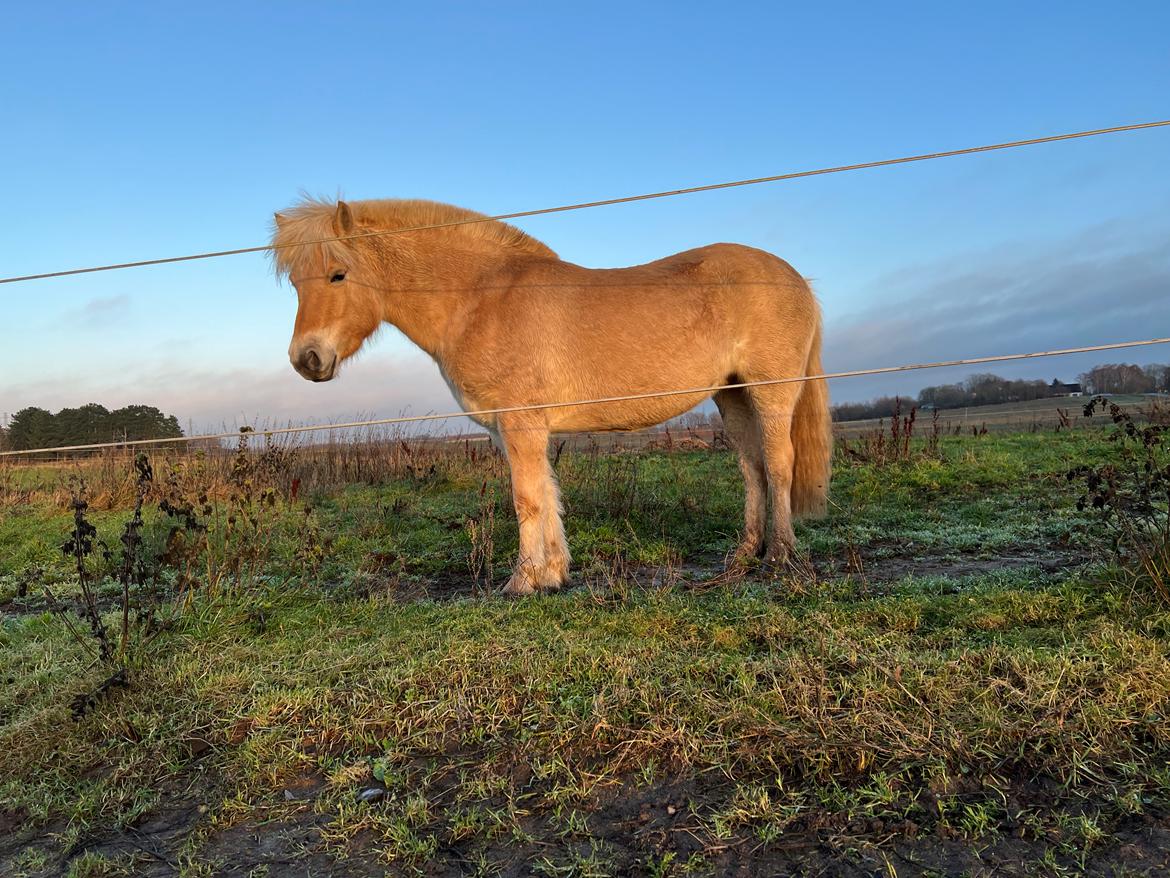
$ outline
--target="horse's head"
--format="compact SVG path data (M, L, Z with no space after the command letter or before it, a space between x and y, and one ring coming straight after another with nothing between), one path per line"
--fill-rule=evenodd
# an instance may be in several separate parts
M275 258L278 271L287 274L297 292L298 308L289 353L290 362L299 374L311 381L327 381L335 377L342 362L358 351L366 339L377 330L383 320L383 309L374 279L366 261L360 258L354 241L312 242L355 234L359 230L349 206L340 200L333 210L318 202L309 202L286 213L276 213Z

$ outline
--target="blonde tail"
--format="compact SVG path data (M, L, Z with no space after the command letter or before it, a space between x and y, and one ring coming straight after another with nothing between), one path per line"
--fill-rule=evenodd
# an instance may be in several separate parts
M791 434L795 457L791 496L791 507L793 515L807 518L824 516L825 512L832 465L833 439L827 382L823 380L804 381L795 408ZM821 328L819 319L807 362L805 375L822 374L821 353Z

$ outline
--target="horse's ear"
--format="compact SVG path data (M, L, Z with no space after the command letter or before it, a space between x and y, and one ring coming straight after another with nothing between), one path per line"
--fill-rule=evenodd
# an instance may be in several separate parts
M354 228L354 223L352 213L348 203L338 200L333 220L333 229L336 236L342 236L350 234Z
M283 227L287 219L283 214L277 212L273 214L276 227L279 228Z

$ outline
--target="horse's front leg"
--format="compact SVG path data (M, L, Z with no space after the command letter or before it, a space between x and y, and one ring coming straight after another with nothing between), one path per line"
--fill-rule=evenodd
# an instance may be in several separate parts
M549 557L549 547L545 531L550 513L555 516L556 510L547 508L550 501L555 502L555 486L547 455L548 429L530 419L501 418L499 431L510 465L514 506L519 526L519 554L514 572L504 590L508 595L529 595L540 589L554 589L559 587L567 561Z
M557 476L549 464L546 488L543 528L543 536L545 547L545 565L542 578L544 588L554 590L567 583L569 578L569 566L571 561L562 519L563 513Z

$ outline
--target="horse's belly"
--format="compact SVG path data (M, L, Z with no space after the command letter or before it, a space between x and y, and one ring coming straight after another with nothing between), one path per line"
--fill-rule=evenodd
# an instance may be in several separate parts
M600 403L593 403L550 410L549 424L551 429L558 432L593 431L623 431L643 429L657 425L686 412L709 397L710 393L701 392L688 394Z

